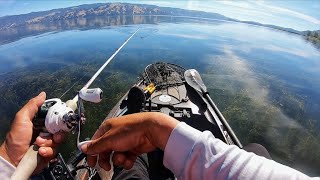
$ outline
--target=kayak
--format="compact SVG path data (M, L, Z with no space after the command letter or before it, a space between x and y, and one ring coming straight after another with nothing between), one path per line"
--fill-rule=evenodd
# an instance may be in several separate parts
M216 105L211 105L210 102L211 98L208 100L203 93L198 91L188 83L185 77L187 70L177 65L163 62L159 62L148 65L145 69L142 75L138 81L123 97L108 114L107 119L122 116L128 114L143 112L161 112L173 117L178 120L184 122L193 127L201 131L210 130L215 137L230 145L234 144L240 146L242 144L237 144L231 136L231 132L224 126L227 126L223 122L224 119L221 113L216 107Z
M201 131L210 131L217 138L230 145L236 145L242 149L242 145L227 122L209 95L200 75L196 70L192 69L187 70L180 66L173 64L162 62L157 62L147 66L139 79L125 95L120 100L109 113L106 119L113 118L129 114L144 112L160 112L168 115ZM85 155L79 152L77 156L66 164L61 154L58 154L58 161L54 164L50 166L47 175L56 179L60 178L62 172L66 174L72 179L86 179L93 176L92 172L86 170L86 169L76 172L77 167L85 167ZM163 165L163 152L158 149L147 154L147 159L149 166L149 173L150 179L175 179L174 175L167 169ZM57 166L60 171L57 174Z

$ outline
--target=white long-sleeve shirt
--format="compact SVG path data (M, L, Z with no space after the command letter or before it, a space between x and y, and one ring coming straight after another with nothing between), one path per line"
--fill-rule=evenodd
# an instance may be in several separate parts
M5 159L0 156L0 180L6 180L10 179L11 175L12 175L16 168L11 164L5 160Z
M164 151L164 165L173 172L178 179L249 179L259 180L270 179L277 179L281 180L298 179L309 179L311 178L296 170L276 162L243 150L234 145L228 145L213 136L211 132L207 131L201 132L184 123L179 123L170 136Z

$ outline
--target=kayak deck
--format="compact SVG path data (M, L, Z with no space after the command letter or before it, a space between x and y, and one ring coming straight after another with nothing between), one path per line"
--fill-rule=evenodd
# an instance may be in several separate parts
M188 84L185 80L184 75L185 69L179 66L173 64L158 62L147 66L139 81L128 91L114 108L110 112L106 119L112 118L134 113L147 112L160 112L166 114L201 131L209 130L217 138L228 144L235 144L232 140L227 130L223 125L219 117L215 112L213 107L210 104L203 96L203 95L190 86ZM149 174L151 179L175 179L174 175L167 169L163 165L163 152L159 149L147 154L149 167Z
M188 85L184 79L183 72L184 74L185 69L179 66L172 64L160 62L148 65L145 71L138 82L127 93L113 109L109 114L107 118L117 117L128 114L143 112L160 112L166 114L195 128L201 131L210 130L215 137L220 139L228 144L234 144L217 115L203 96L194 89ZM154 91L150 93L146 89L151 83L156 87Z

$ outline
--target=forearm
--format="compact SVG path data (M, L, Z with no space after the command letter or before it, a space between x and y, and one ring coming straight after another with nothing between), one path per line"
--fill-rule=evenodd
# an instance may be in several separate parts
M217 139L209 132L201 132L190 127L190 126L180 123L172 133L165 149L164 163L166 167L173 171L176 176L181 179L308 179L309 177L293 169L273 161L242 150L235 146L228 145Z

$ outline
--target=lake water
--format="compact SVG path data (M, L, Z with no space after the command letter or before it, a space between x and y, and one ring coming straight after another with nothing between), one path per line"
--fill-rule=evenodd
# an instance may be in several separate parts
M47 92L48 98L59 97L76 82L75 86L61 99L66 100L74 96L76 92L118 47L136 30L140 28L139 32L121 51L92 86L102 88L105 93L104 103L98 105L86 105L89 121L85 135L90 136L112 107L136 80L146 65L159 61L163 61L177 64L187 68L195 68L201 73L212 97L244 145L252 141L262 144L268 149L275 160L300 170L310 175L320 175L320 119L320 52L300 36L276 30L245 24L217 21L208 21L192 19L165 17L136 16L134 17L102 17L90 19L81 19L45 24L32 25L4 31L0 31L0 93L1 133L0 139L4 139L4 135L16 111L29 99L34 96L42 90ZM71 136L67 141L74 142Z

